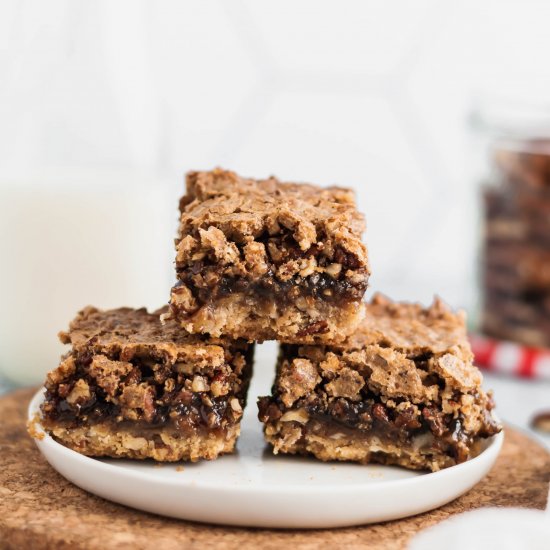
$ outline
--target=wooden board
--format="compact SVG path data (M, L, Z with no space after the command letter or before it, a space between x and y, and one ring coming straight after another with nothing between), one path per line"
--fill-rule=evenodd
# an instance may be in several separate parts
M309 531L291 530L284 531L213 526L163 518L110 503L86 493L68 482L54 471L41 456L25 429L26 407L35 390L19 390L0 399L0 549L49 549L94 550L159 548L163 550L216 548L225 549L263 548L313 549L318 547L366 549L405 548L407 541L420 530L458 513L484 506L513 506L543 509L546 505L550 475L550 454L542 447L522 433L508 427L502 452L492 472L470 492L453 502L435 511L403 520L354 528Z

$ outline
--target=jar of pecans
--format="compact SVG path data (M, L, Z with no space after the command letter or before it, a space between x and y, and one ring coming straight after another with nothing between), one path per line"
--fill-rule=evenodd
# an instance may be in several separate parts
M538 107L493 102L477 107L473 119L477 128L483 133L486 170L481 194L483 217L479 282L481 291L480 329L485 335L500 340L514 341L527 346L550 348L550 105Z

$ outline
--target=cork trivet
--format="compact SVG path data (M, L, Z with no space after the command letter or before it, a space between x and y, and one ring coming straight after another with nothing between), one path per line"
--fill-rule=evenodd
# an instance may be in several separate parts
M438 510L402 520L362 527L315 531L250 529L214 526L168 519L137 511L105 501L84 492L61 477L46 463L25 430L26 408L34 390L19 390L0 399L0 549L14 549L99 550L160 548L164 550L216 548L227 549L261 548L267 550L275 548L314 549L318 547L366 549L405 548L408 540L419 531L455 514L485 506L523 507L545 509L550 478L550 454L535 442L518 431L508 428L501 454L491 473L470 492Z

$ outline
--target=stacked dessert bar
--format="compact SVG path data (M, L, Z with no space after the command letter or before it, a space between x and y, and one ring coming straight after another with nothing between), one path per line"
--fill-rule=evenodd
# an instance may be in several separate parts
M486 220L485 247L483 261L483 286L484 294L483 329L486 334L500 339L511 340L537 347L550 347L550 143L539 141L523 144L521 148L501 148L496 150L495 159L497 184L484 191Z
M58 368L48 375L42 422L50 434L60 442L86 455L143 458L165 461L211 459L234 449L251 374L254 342L279 340L280 352L272 394L259 399L259 416L274 453L309 454L321 459L398 464L410 468L436 470L462 462L475 455L481 440L501 430L491 415L493 402L481 388L481 375L473 364L462 315L450 312L439 300L426 310L418 305L392 302L378 295L367 305L363 301L369 275L367 252L361 238L365 223L350 190L280 182L274 178L255 181L221 170L188 173L186 194L180 201L180 225L176 245L177 284L172 288L169 308L150 314L143 310L122 309L102 312L90 307L81 311L61 340L73 346Z
M42 425L57 441L85 455L137 458L152 458L158 461L212 459L223 453L233 451L237 438L252 369L253 346L242 340L217 340L185 334L174 322L161 323L159 317L164 311L149 313L143 309L136 310L127 308L104 311L89 307L79 313L67 332L60 333L61 341L72 346L57 369L49 373L45 384L46 396L42 409Z
M361 240L365 219L356 211L353 192L346 189L282 183L273 178L262 181L240 178L235 173L218 170L210 173L192 173L187 175L187 193L180 202L181 220L177 245L176 268L178 281L171 294L171 314L187 332L242 337L255 341L272 340L310 343L345 337L357 326L362 314L361 300L366 290L369 273L366 249Z

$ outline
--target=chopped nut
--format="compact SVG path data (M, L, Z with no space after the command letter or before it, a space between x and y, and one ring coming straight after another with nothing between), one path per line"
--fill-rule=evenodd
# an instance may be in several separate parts
M63 381L68 379L72 375L76 372L75 358L71 355L66 358L56 369L52 371L48 374L47 378L46 387L53 387Z
M213 403L209 396L205 392L205 394L201 396L202 403L210 407L214 406L213 405Z
M204 251L200 251L195 253L194 253L191 258L192 261L195 262L203 259L206 257L206 253Z
M314 257L310 257L306 260L303 260L300 264L300 269L299 273L301 277L307 277L315 273L317 266L317 262Z
M409 406L398 413L395 419L394 425L399 428L404 426L408 429L416 429L421 427L421 424L418 418L419 415L417 407Z
M331 264L325 268L325 272L329 274L330 276L334 278L338 278L342 270L342 265L337 263L333 263Z
M236 353L234 357L232 362L233 368L233 370L236 375L240 375L245 367L246 367L246 360L243 354L241 353Z
M194 251L197 247L199 243L193 236L187 235L177 244L177 248L176 263L183 263L187 261L190 257L194 260Z
M195 392L204 392L209 390L209 386L206 380L203 376L197 375L195 375L192 382L192 390Z
M358 372L348 368L343 368L336 379L326 385L326 389L329 394L335 397L345 397L351 400L358 400L360 397L359 392L365 384L365 380Z
M237 398L232 398L230 401L230 405L233 411L237 412L238 413L242 412L242 408Z
M272 403L268 397L261 397L258 401L259 418L261 422L275 421L281 418L282 414L278 406L274 403Z
M348 279L350 283L355 285L357 284L361 284L363 277L362 273L359 271L347 270L345 275L347 279Z
M129 449L137 451L143 448L147 445L147 441L144 437L140 437L124 436L124 446Z
M294 421L298 422L302 424L306 424L309 419L309 415L305 409L298 409L296 410L291 410L284 413L280 419L281 422L285 422Z
M379 403L376 403L372 408L372 413L374 417L375 418L383 422L388 423L389 419L386 408L383 404Z
M211 391L214 397L222 396L223 395L227 395L228 392L229 394L229 385L226 383L218 381L214 381L211 385Z
M70 384L64 383L60 384L59 383L57 390L58 396L64 399L69 395L71 388Z
M154 402L155 396L155 388L142 382L142 384L126 386L123 391L120 397L120 402L123 406L122 412L125 418L134 420L139 417L138 411L141 410L144 418L148 422L152 420L155 413L155 406Z
M270 257L273 262L277 263L281 262L281 261L283 257L282 252L279 247L275 242L269 241L267 247L269 254Z
M102 388L108 395L113 396L118 392L121 380L133 370L133 366L131 363L122 361L114 361L109 359L103 355L97 355L93 357L89 370L90 376L94 378L98 386Z
M329 328L328 326L328 322L324 320L320 320L312 323L303 329L299 330L296 336L302 337L307 335L316 334L322 334L328 332Z
M447 429L444 419L444 415L440 412L432 408L428 407L424 407L422 411L422 415L428 424L432 433L437 437L441 437Z
M198 308L198 304L191 291L186 285L181 284L172 289L172 301L173 305L184 310L189 313L194 312Z
M316 242L317 235L315 227L309 220L286 207L282 207L278 217L278 222L285 227L293 231L294 238L297 242L302 250L306 250L310 248L310 246Z
M213 287L218 284L220 277L220 273L216 271L216 272L212 271L208 271L201 275L201 276L204 281L205 284L209 287ZM198 278L199 276L200 275L195 276Z
M172 367L175 372L189 375L194 373L195 368L195 364L190 362L177 362Z
M211 412L207 415L207 419L206 417L208 427L213 428L218 427L220 424L220 418L215 412Z
M234 263L239 259L239 252L236 245L233 243L228 241L224 233L216 227L210 226L207 230L199 229L202 246L207 249L212 249L216 258L222 265L226 265Z
M342 369L342 365L336 354L332 352L328 352L326 356L326 360L322 361L320 364L321 370L335 373Z
M295 260L291 260L286 262L280 266L277 272L277 278L283 281L287 281L291 279L298 273L300 268L299 266L299 262Z
M90 399L91 395L90 389L88 384L84 379L79 379L75 384L73 388L65 400L72 405L84 402Z
M477 368L468 368L462 359L450 353L448 353L438 358L431 359L430 363L438 374L442 375L447 382L455 387L466 388L474 388L480 385L482 381L481 374Z
M269 235L275 235L279 233L280 233L281 229L280 225L277 220L276 218L267 217L266 224L268 231Z
M255 242L249 242L244 246L243 251L245 259L245 263L248 270L258 277L264 274L268 271L267 256L265 246L263 243Z
M281 370L279 381L279 385L282 391L281 399L286 406L290 407L296 400L312 391L321 379L318 374L315 365L309 360L297 358L290 363L285 363Z

